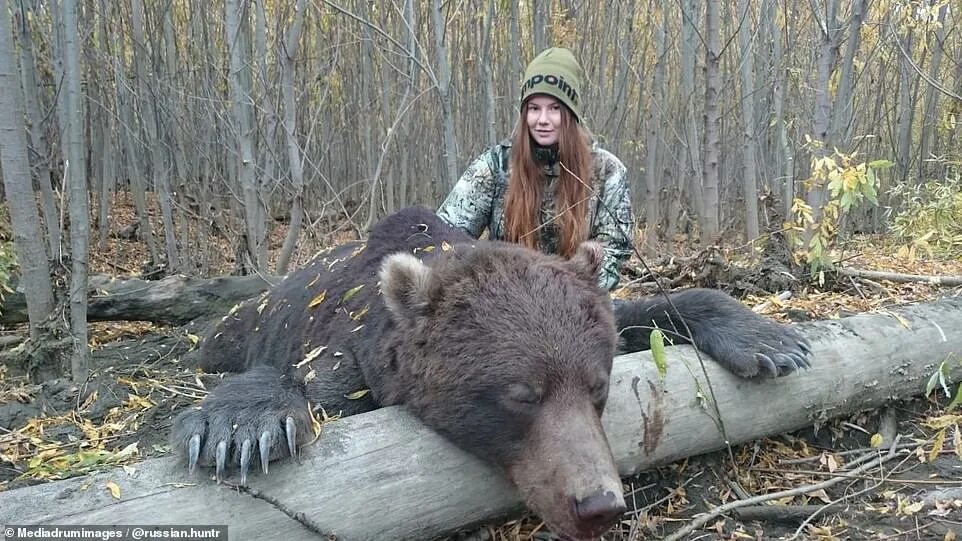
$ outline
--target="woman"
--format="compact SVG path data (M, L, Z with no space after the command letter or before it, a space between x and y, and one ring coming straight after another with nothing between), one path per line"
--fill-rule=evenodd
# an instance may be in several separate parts
M545 252L570 257L582 241L591 239L604 246L604 260L598 285L611 291L618 283L621 268L631 253L634 222L625 167L619 159L593 142L582 122L582 69L570 51L563 48L551 48L541 53L527 66L522 84L520 113L512 138L490 148L470 165L439 208L438 215L450 224L478 238L486 228L491 239L511 241Z

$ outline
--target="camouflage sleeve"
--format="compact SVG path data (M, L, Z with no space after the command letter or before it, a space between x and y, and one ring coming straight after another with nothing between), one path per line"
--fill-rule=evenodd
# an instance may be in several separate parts
M598 285L608 290L614 289L620 281L620 271L633 252L633 235L635 221L631 203L629 186L626 167L613 157L615 163L604 182L603 192L599 197L599 207L595 215L595 222L592 226L592 240L601 242L604 248L604 259Z
M437 211L439 217L454 227L460 228L473 237L478 238L490 222L493 200L496 184L496 179L490 165L490 151L483 154L472 163L468 167L447 196Z

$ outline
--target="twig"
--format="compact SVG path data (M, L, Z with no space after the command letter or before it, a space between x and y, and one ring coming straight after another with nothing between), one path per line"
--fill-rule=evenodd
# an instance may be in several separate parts
M962 276L950 275L945 276L931 275L920 275L878 271L852 268L836 268L838 273L845 276L883 280L900 283L913 283L918 282L953 287L962 285Z
M853 470L847 474L815 484L757 496L744 500L739 500L727 503L697 517L684 527L678 530L671 535L666 537L664 541L679 541L692 532L708 523L712 520L735 509L756 505L772 500L802 495L828 488L845 480L861 474L897 456L896 440L886 456L879 457Z
M821 454L817 456L795 459L791 459L779 461L779 465L792 465L813 462L820 460L822 456ZM856 454L863 455L868 452L874 452L875 448L860 448L836 452L831 453L838 456L847 456ZM911 443L907 443L898 445L898 450L918 447L919 444Z

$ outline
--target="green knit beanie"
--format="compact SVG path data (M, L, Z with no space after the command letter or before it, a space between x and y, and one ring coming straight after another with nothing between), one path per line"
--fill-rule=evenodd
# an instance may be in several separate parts
M556 98L566 105L580 123L582 112L580 101L582 88L583 70L571 51L565 48L556 47L545 50L532 60L526 68L521 88L521 105L530 96L536 94L546 94Z

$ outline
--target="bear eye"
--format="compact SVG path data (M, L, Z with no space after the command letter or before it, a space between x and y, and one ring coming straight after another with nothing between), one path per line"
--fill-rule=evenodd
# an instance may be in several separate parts
M542 399L542 392L538 389L527 384L521 383L514 383L507 386L507 397L512 401L520 404L529 405L536 405L540 403Z
M597 404L602 404L606 402L608 391L608 384L607 380L598 380L589 387L589 391L593 402Z

